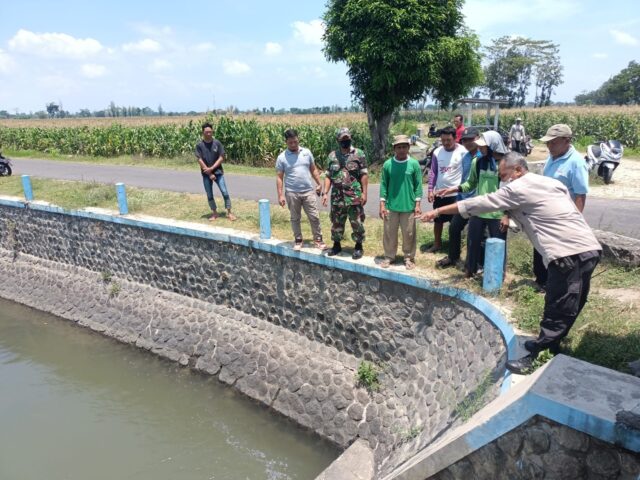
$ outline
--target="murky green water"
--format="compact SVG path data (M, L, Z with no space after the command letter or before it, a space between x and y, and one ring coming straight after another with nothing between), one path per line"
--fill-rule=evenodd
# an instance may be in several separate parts
M302 479L314 478L340 453L329 445L255 403L219 384L217 380L196 374L130 346L123 345L58 318L0 299L0 480L81 480Z

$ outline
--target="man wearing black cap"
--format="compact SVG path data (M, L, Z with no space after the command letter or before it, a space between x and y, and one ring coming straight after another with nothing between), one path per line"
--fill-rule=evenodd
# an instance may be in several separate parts
M346 220L349 219L352 230L352 238L355 243L355 247L351 258L356 260L363 257L363 242L365 238L364 222L365 218L364 207L367 201L368 175L367 164L363 150L354 147L349 129L344 127L338 130L336 137L339 148L329 154L322 198L323 207L327 205L329 188L331 191L331 205L330 214L333 245L327 252L327 256L334 256L342 251L341 242L344 236Z
M460 258L462 233L469 220L456 213L453 217L449 225L449 250L448 255L437 261L436 266L440 268L454 267ZM467 152L462 159L462 168L463 170L461 183L465 183L468 179L471 170L471 166L474 158L482 156L475 142L479 138L480 133L476 127L469 127L463 130L460 142L462 146L466 148ZM475 189L465 193L459 192L457 196L457 202L475 196L475 194Z

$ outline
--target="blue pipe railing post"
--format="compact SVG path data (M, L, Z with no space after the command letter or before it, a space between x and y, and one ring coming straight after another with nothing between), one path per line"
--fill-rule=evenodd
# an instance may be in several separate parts
M33 201L34 199L32 187L31 180L29 175L23 175L21 176L25 199L28 201Z
M270 204L268 199L260 199L259 202L260 233L260 238L266 240L271 239L271 232L270 209Z
M128 214L128 206L125 185L122 183L116 183L116 190L119 212L122 216Z
M496 238L488 238L485 244L485 255L483 279L483 289L487 292L491 293L496 292L501 288L504 277L504 267L506 243L504 240Z

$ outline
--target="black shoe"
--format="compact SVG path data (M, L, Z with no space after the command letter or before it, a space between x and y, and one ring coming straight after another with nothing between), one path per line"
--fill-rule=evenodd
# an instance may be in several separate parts
M506 368L511 372L516 374L525 375L531 373L534 358L531 354L526 356L519 359L506 362Z
M341 244L340 242L335 242L335 240L332 248L328 250L327 255L328 256L334 256L338 254L342 251Z
M540 350L537 342L532 340L526 340L524 344L524 348L528 351L533 354L537 354Z
M355 246L352 256L352 259L357 260L363 257L363 248L361 243L356 243Z

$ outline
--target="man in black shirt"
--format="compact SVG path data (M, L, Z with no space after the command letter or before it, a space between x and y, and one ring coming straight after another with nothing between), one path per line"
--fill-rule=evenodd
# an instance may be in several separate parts
M212 213L209 219L211 221L218 219L217 209L212 187L214 182L217 184L224 199L228 219L232 221L237 220L231 211L231 202L225 182L222 164L224 160L224 148L220 141L213 138L213 129L211 123L205 123L202 127L202 133L203 141L199 142L196 147L195 154L201 169L203 183Z

